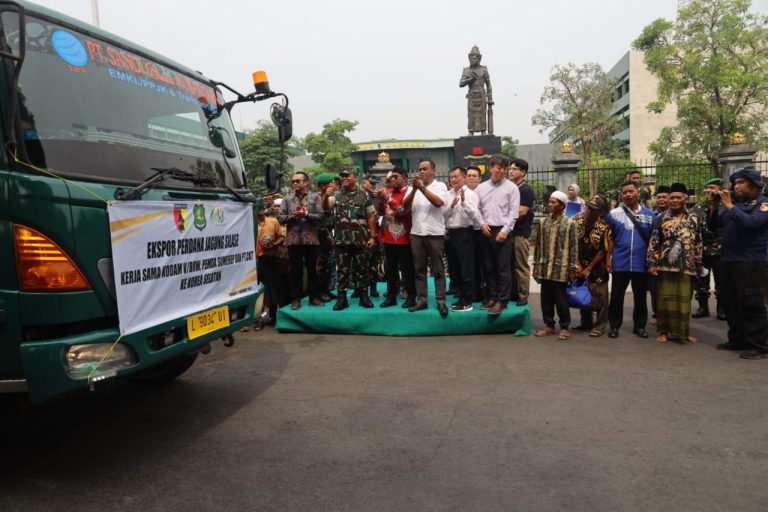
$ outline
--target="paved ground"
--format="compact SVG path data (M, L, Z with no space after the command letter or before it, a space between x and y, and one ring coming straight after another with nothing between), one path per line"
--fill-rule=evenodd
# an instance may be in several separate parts
M217 510L278 511L457 510L608 511L623 510L714 511L768 511L765 474L768 463L768 360L750 361L713 349L724 333L724 324L711 319L694 323L700 344L683 346L638 339L625 330L617 341L575 335L569 342L502 335L432 338L396 338L277 334L270 329L241 336L232 350L218 345L177 382L163 387L145 387L123 383L104 384L97 393L76 393L33 410L23 417L3 417L0 511ZM533 327L541 325L535 310Z

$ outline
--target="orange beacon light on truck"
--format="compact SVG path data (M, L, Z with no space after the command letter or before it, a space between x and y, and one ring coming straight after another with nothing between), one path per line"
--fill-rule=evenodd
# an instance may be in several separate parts
M258 71L255 71L252 75L255 91L259 94L265 94L270 92L270 88L266 72L262 70Z

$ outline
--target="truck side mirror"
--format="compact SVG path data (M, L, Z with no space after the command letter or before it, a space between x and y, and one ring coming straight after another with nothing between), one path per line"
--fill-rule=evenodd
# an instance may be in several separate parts
M273 124L278 128L278 139L281 144L283 144L289 140L292 136L292 113L289 107L275 103L272 107L271 112L271 117Z
M13 1L7 0L0 0L0 57L11 59L20 63L24 60L25 52L25 9L19 4Z
M267 194L272 194L279 190L282 174L276 166L272 164L267 164L265 167L265 183L267 190Z

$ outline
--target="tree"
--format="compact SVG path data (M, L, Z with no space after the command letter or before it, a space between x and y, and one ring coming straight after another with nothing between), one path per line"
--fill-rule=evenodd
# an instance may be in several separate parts
M303 147L310 154L313 161L317 163L319 172L337 172L341 166L354 164L350 154L358 148L345 133L353 131L357 125L358 121L353 121L336 119L324 125L320 134L310 133L303 139Z
M573 139L583 159L583 166L591 170L601 158L601 152L606 142L619 128L619 119L610 114L613 107L615 90L619 82L603 71L599 64L589 63L580 66L570 63L565 66L554 66L550 78L551 84L545 88L540 100L541 105L549 104L549 109L538 109L532 119L533 124L541 127L540 134L549 128L560 134L566 134ZM589 173L588 186L591 195L599 188L599 174L595 171Z
M677 104L677 126L663 128L658 138L648 148L661 161L686 161L706 159L710 164L714 176L718 174L717 153L726 143L728 135L738 132L745 134L753 145L760 149L768 147L768 125L765 121L765 106L768 101L768 17L749 12L750 0L692 0L680 8L675 23L659 18L647 26L633 43L633 48L644 52L646 66L659 80L656 100L647 106L649 111L661 112L667 104Z
M263 194L266 190L264 182L264 169L267 164L273 164L279 168L281 161L281 151L277 128L269 121L260 120L257 128L247 133L245 139L240 141L239 144L245 168L249 188L258 194ZM295 147L286 145L285 151L282 155L282 168L285 174L290 174L294 169L287 159L300 153Z
M519 144L519 140L508 136L504 136L506 137L502 137L502 142L501 153L511 158L516 156L517 146Z
M630 161L625 159L615 159L601 158L592 160L593 164L592 169L582 165L577 173L577 183L582 190L589 187L589 178L592 173L598 174L600 178L598 181L599 185L595 192L590 191L590 196L599 193L604 194L611 199L619 189L627 172L641 170L637 165Z

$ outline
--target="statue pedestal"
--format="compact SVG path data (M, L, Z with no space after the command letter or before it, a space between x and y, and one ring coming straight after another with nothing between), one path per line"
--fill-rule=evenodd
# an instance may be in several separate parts
M479 167L482 172L482 179L485 180L489 178L488 167L488 163L492 155L501 153L502 142L501 137L493 135L477 135L473 136L464 136L454 140L454 165L465 167L472 165Z

